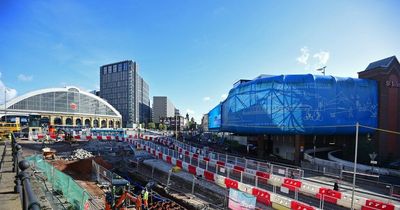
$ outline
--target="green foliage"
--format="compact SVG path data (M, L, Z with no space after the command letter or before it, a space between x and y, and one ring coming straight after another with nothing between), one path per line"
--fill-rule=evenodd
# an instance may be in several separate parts
M156 128L155 123L151 122L149 124L148 122L147 128L150 129L155 129Z
M159 128L157 129L162 130L166 130L167 128L167 126L161 123L159 124Z

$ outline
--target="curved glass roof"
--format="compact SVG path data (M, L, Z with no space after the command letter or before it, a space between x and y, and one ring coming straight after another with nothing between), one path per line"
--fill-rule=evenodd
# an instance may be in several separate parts
M74 87L66 87L64 88L55 88L43 89L31 92L28 93L13 99L6 104L7 110L11 111L14 110L30 112L44 112L72 114L97 115L117 117L121 117L120 113L116 109L103 99L93 94L82 91L78 88Z

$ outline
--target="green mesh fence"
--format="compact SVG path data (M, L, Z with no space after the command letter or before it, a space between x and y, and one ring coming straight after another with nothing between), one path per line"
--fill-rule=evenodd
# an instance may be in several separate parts
M67 199L68 202L72 204L73 209L80 210L84 210L88 209L89 203L88 204L89 195L86 191L75 182L71 177L67 175L55 168L50 164L47 161L43 160L42 156L38 155L35 155L24 158L29 161L36 169L42 171L45 175L53 187L54 191L62 193L63 197Z

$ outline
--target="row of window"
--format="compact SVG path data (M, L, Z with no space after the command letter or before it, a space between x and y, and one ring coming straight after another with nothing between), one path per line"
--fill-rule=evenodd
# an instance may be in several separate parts
M127 81L129 79L127 75L128 75L128 72L126 71L123 72L115 74L108 74L101 77L101 82L103 82L118 81L122 80L123 81Z
M96 99L82 94L70 92L54 92L50 93L46 93L33 96L20 101L9 107L9 109L29 110L33 110L53 112L58 112L81 113L95 114L108 115L117 115L109 107Z
M128 70L128 63L124 62L126 63L122 63L106 66L104 66L102 70L103 72L103 74L108 74L118 72L124 71Z

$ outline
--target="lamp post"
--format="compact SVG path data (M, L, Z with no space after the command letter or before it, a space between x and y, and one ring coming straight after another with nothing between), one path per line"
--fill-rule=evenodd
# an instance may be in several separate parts
M316 145L315 146L316 140L316 135L314 135L313 142L313 156L315 162Z
M175 136L176 140L178 140L178 136L176 135L178 135L177 128L177 116L175 113Z
M4 93L4 114L5 112L4 117L4 122L7 122L6 116L7 112L6 99L7 89L5 86Z
M325 66L323 67L315 70L320 71L321 71L321 72L325 77L325 71L327 66Z
M355 187L356 175L357 163L357 159L358 143L358 136L359 128L359 124L357 121L356 126L356 132L355 145L355 149L354 164L353 169L354 167L353 174L353 179L352 192L351 209L352 210L354 210L354 199Z

